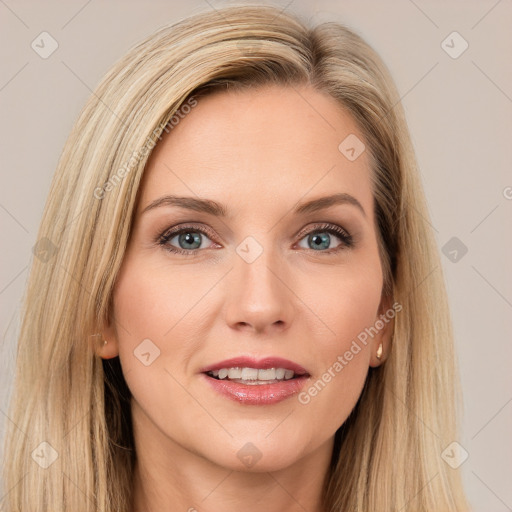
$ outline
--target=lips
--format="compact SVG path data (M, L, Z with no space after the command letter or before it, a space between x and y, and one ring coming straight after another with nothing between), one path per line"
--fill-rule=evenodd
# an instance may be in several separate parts
M277 403L299 392L303 387L305 382L310 376L306 369L296 363L282 358L272 357L257 360L249 357L238 357L219 362L202 368L201 372L209 385L218 393L232 400L249 405L267 405Z

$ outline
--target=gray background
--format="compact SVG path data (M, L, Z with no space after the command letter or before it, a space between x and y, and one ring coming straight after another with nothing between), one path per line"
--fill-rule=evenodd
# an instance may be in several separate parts
M360 33L378 51L390 69L401 94L417 154L438 244L446 254L441 257L451 302L464 395L465 417L460 442L470 457L461 465L467 490L474 511L512 511L512 438L512 344L512 279L508 269L512 260L512 173L512 59L512 4L510 0L458 1L397 0L391 1L325 1L285 0L272 3L308 17L313 22L339 20ZM64 2L0 0L1 29L0 34L1 73L0 77L2 181L0 196L0 220L2 244L0 275L0 326L2 337L0 348L0 436L6 421L7 398L10 393L21 300L43 207L62 147L81 107L107 69L133 44L162 25L199 11L213 9L229 3L208 1L122 1L76 0ZM58 42L57 50L44 60L30 46L44 30ZM461 39L446 37L456 30L470 46L458 58L451 58L464 44Z

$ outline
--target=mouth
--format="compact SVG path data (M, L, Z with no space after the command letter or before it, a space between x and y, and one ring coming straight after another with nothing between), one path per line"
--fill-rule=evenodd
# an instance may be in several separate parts
M221 362L202 369L202 373L211 387L223 396L241 403L252 405L267 405L277 403L299 392L310 375L302 366L287 360L279 358L269 358L257 361L251 358L242 357Z

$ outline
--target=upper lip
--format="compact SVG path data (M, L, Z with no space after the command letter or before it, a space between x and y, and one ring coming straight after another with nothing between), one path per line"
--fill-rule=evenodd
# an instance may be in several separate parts
M204 373L225 368L233 368L237 367L242 368L246 367L258 369L281 368L293 370L296 375L304 375L308 374L307 370L300 365L284 358L276 357L268 357L260 359L244 356L242 356L224 360L207 366L199 370Z

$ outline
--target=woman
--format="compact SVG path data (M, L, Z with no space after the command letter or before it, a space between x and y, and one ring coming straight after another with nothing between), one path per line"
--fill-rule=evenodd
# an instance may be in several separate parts
M450 320L441 270L406 124L395 87L378 55L352 31L332 22L310 29L295 17L272 7L226 7L161 29L136 46L110 70L84 108L62 153L43 217L38 244L28 286L6 444L6 511L25 511L274 510L346 511L461 511L467 508L458 472L444 462L441 452L457 438L455 406L457 384Z

